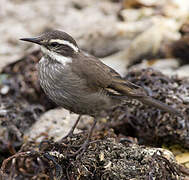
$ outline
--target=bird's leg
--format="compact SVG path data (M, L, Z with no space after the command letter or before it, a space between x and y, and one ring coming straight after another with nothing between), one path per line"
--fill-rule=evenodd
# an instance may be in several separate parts
M59 141L60 143L64 141L67 137L72 137L73 135L73 133L76 127L80 120L82 115L79 115L76 121L66 136L65 136Z
M97 118L95 118L92 126L87 137L85 141L79 149L80 150L78 150L74 153L67 156L71 156L71 157L79 155L79 157L86 151L89 145L92 134L97 122Z

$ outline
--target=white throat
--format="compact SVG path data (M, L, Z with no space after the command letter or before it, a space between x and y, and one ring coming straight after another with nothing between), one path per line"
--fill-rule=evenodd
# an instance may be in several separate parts
M43 53L48 55L51 59L55 60L62 64L64 67L67 63L71 63L72 62L72 58L63 56L58 54L59 53L53 52L42 46L41 45L41 49Z

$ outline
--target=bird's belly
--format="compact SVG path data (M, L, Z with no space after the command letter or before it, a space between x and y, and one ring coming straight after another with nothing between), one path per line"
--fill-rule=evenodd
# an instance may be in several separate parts
M101 110L104 110L108 108L109 102L109 97L102 95L101 95L97 92L93 93L86 91L85 91L75 84L69 84L69 88L65 83L65 87L62 83L60 84L64 86L61 88L57 88L50 86L46 85L51 83L49 83L49 82L44 85L44 83L41 83L41 85L45 92L49 97L52 101L53 101L58 105L63 107L73 112L80 114L87 114L92 115L100 113Z
M47 67L40 67L39 65L39 74L40 84L43 89L49 98L57 104L73 112L80 114L86 114L93 115L97 113L98 114L101 110L106 109L107 109L110 104L110 99L109 97L91 89L88 87L85 80L80 78L75 74L71 73L73 72L68 69L66 70L51 69L47 70Z

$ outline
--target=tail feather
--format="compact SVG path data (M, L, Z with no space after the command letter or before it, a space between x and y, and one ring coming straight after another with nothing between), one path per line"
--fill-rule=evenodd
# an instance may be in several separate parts
M162 110L170 113L174 115L176 115L182 117L183 117L179 111L174 108L173 108L170 106L164 103L162 103L162 102L152 98L149 96L144 96L141 98L137 98L138 100L145 104L158 108Z
M121 94L123 95L121 96L126 96L131 99L136 99L147 105L158 108L162 110L178 116L183 117L183 115L177 110L162 102L152 98L153 97L148 96L143 88L139 86L132 86L131 87L132 83L130 83L129 87L127 81L121 80L124 82L120 82L114 81L111 86L112 89L115 90Z

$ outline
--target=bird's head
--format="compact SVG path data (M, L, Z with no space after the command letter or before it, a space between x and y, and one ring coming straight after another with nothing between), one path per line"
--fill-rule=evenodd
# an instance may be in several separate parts
M53 31L47 32L43 34L38 37L32 38L23 38L19 40L35 43L41 46L42 53L43 52L45 56L46 55L56 60L61 58L62 57L68 58L72 58L75 54L79 52L79 49L75 40L68 34L62 31L55 30Z

